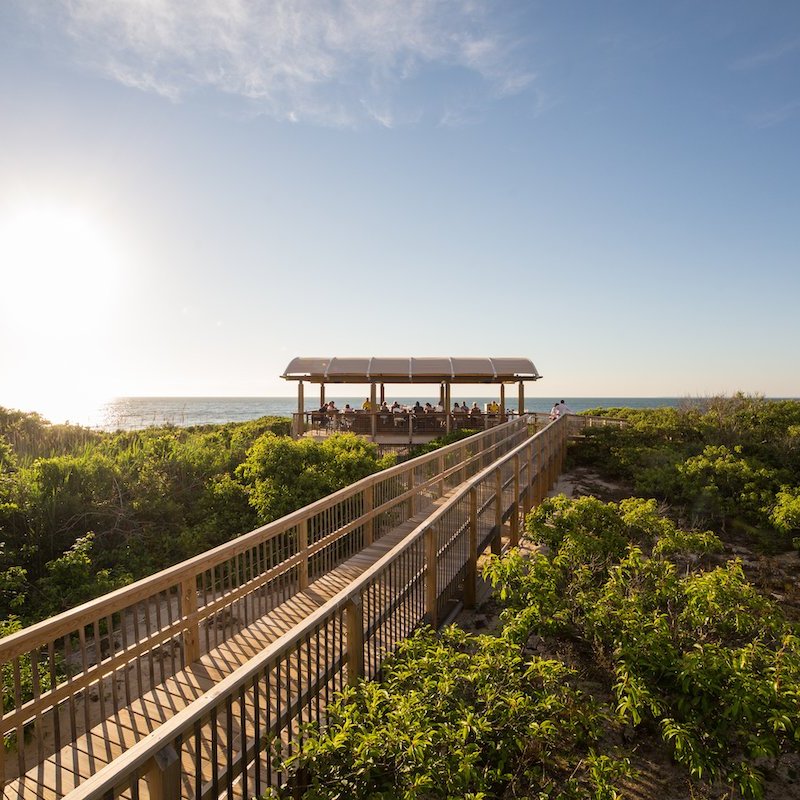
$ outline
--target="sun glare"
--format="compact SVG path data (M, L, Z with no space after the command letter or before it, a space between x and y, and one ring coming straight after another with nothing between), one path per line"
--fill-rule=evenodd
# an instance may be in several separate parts
M79 208L42 203L19 208L0 221L0 330L2 334L3 363L0 405L14 402L31 410L48 410L55 418L62 416L57 410L60 403L72 408L106 393L103 383L104 364L110 356L109 327L117 294L121 262L119 250L98 218Z

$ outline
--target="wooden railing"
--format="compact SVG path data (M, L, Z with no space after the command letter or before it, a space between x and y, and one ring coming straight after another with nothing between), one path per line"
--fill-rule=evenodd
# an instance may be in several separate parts
M518 423L509 423L510 430L523 430L523 440L467 476L449 499L355 581L216 686L214 690L192 703L71 793L70 800L105 800L114 796L164 798L249 798L287 780L287 775L276 771L273 756L290 754L302 745L302 724L312 722L324 724L326 706L335 691L364 677L375 678L387 653L421 624L438 625L458 603L475 604L478 557L488 546L498 553L504 531L512 545L518 541L521 517L544 496L562 468L568 439L576 418L560 418L529 438ZM446 466L425 482L432 488L447 480ZM454 465L451 476L463 468Z
M407 437L410 442L416 437L436 437L444 435L449 431L464 430L485 430L502 424L517 415L494 413L465 413L439 412L417 413L406 411L393 412L385 411L370 412L362 410L317 412L293 413L292 430L294 436L299 436L306 432L321 434L330 434L336 432L352 432L361 435L379 435L395 437Z
M525 419L505 424L364 479L328 497L185 562L0 640L0 660L7 685L0 730L10 749L0 747L3 782L23 774L46 757L75 741L100 722L152 690L332 569L419 512L525 440L529 434ZM325 675L339 675L339 662L335 659L325 666ZM330 620L324 627L341 645L341 633ZM281 725L293 725L290 714ZM323 685L334 687L328 677Z

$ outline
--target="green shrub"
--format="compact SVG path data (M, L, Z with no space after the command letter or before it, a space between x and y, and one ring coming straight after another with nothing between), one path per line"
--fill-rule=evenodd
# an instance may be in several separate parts
M471 636L452 626L438 635L426 629L402 643L385 668L382 682L363 682L346 690L329 708L326 730L307 729L301 752L288 763L300 775L307 800L377 798L499 798L504 797L557 798L618 798L613 782L629 772L626 761L597 752L603 717L593 703L574 687L575 674L559 662L535 657L525 660L518 646L503 638Z

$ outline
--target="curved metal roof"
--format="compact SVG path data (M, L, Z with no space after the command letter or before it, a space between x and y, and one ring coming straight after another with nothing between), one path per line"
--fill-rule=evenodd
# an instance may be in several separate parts
M296 357L289 363L281 377L288 380L304 380L320 383L372 383L376 382L395 383L497 383L536 380L542 377L531 360L523 358L455 357Z

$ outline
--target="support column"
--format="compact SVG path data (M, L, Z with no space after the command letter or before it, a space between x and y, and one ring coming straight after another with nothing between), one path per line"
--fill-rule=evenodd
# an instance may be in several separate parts
M524 386L524 382L520 380L518 388L518 413L520 417L524 414L525 397Z
M373 441L377 434L378 410L376 400L376 383L370 383L370 403L371 425L371 430Z
M514 490L514 500L510 526L511 530L510 535L510 545L515 548L519 543L520 500L520 457L517 453L513 458L514 468L514 480L513 484Z
M175 743L169 744L157 752L149 764L145 775L151 800L170 800L181 796L181 759L180 755L181 741L179 737Z
M437 574L438 570L437 555L437 533L435 525L431 525L424 533L426 569L426 608L429 624L434 628L438 627L438 597Z
M347 639L347 675L348 685L356 685L363 672L364 651L363 630L363 609L362 598L359 594L349 600L345 607Z
M298 416L294 431L295 437L301 436L304 431L304 384L302 380L298 382Z
M502 471L500 467L495 472L495 531L491 543L491 550L493 554L500 555L502 551L502 543L501 539L502 531Z
M500 421L503 422L506 420L505 413L506 415L505 398L505 386L502 382L500 385Z
M321 382L320 387L320 407L322 407L325 403L326 402L325 397L325 384Z
M466 608L475 608L476 602L476 585L478 572L477 567L477 541L478 537L477 514L477 489L473 486L469 491L469 546L464 585L463 603Z
M385 387L384 383L380 383L380 400L381 406L385 401Z
M451 386L448 381L445 385L445 397L444 408L446 415L446 432L449 433L452 431L452 426L451 395Z

